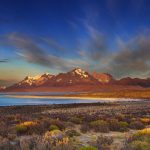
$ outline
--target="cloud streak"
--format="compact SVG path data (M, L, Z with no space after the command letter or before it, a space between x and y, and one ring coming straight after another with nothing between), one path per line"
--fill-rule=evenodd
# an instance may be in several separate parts
M56 50L63 51L67 51L67 49L62 46L57 42L53 39L51 38L42 38L42 40L48 44L48 45Z
M5 43L9 43L9 45L14 47L17 49L16 52L18 56L19 56L28 62L40 65L51 68L65 71L68 70L72 69L73 67L82 66L88 66L88 63L85 62L80 59L75 59L75 60L63 58L56 56L48 54L42 47L40 47L38 43L29 37L22 34L16 33L11 33L13 34L6 35L5 38ZM51 40L48 40L49 43L58 50L64 50L62 46L61 48L58 44Z
M90 40L86 46L86 50L79 50L80 57L71 59L72 58L64 58L56 56L49 54L35 41L31 38L27 36L17 33L13 33L5 36L5 42L17 49L17 54L22 58L28 62L44 66L46 67L63 71L67 71L75 67L81 67L90 71L96 70L102 72L107 72L112 74L116 77L120 78L121 77L127 76L146 77L150 75L150 36L143 34L137 35L128 41L126 42L122 41L118 48L119 50L114 52L113 55L110 51L112 50L107 47L108 43L104 36L98 31L94 28L88 25L87 29L90 36ZM8 59L0 59L0 63L8 62ZM53 46L57 49L62 52L63 49L56 44L58 46Z
M111 72L117 76L119 77L126 76L142 76L144 77L149 74L148 73L150 68L150 38L149 36L139 35L125 43L120 47L120 51L115 54L115 57L109 59L112 59L111 62L108 67L109 67L109 72Z
M86 50L80 50L79 53L82 58L87 61L88 61L90 66L91 70L95 70L103 72L107 72L113 74L115 77L120 78L125 76L142 77L144 78L150 76L150 37L148 33L143 32L140 34L136 35L127 41L121 41L116 46L117 50L113 52L112 48L108 47L109 43L106 37L94 28L92 26L86 25L87 30L90 36L89 41L87 45Z
M80 49L78 53L84 58L90 60L88 61L95 62L100 61L101 58L105 57L105 55L106 55L108 51L108 46L106 45L108 45L106 37L100 32L97 30L92 26L86 23L85 26L87 31L89 35L89 36L88 40L87 40L84 45L81 41L81 43L79 47L79 49ZM82 47L83 45L83 48L80 47Z
M10 60L7 59L0 59L0 63L6 63Z

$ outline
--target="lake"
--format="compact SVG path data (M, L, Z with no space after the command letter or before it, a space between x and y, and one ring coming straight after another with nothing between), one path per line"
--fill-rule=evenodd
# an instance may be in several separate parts
M88 99L72 98L64 98L66 97L60 98L56 97L56 96L68 94L76 94L73 92L68 93L64 92L62 93L54 92L56 93L46 92L26 92L21 92L19 93L0 93L0 106L6 106L23 105L37 105L54 104L66 104L83 103L90 103L105 102L116 101L116 99L112 99L108 101L108 99L94 99L86 98ZM117 99L117 101L131 101L131 99ZM137 99L133 101L138 101ZM55 98L51 97L54 96Z

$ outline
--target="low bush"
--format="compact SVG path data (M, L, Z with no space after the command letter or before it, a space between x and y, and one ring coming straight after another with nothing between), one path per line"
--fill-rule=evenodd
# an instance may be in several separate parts
M50 127L50 131L55 130L59 130L59 127L55 125L50 125L49 129Z
M91 146L84 146L86 147L82 147L77 150L98 150L98 148Z
M111 131L118 131L119 129L119 123L117 119L113 119L109 120L109 127Z
M134 138L137 139L138 139L144 136L145 138L145 136L150 138L150 128L146 128L142 130L140 130L133 135Z
M90 126L93 130L94 128L94 131L98 132L102 132L106 133L109 132L109 126L107 122L102 120L98 120L96 121L92 121L90 124Z
M128 123L124 121L120 121L120 122L116 119L112 119L108 121L109 123L109 127L111 131L119 131L123 132L128 131L129 124Z
M70 121L73 123L77 124L81 124L82 123L82 119L77 117L73 117L69 119L71 120Z
M142 122L138 121L132 121L130 124L130 128L133 129L139 130L144 128L144 124Z
M72 144L73 143L69 143L65 144L58 144L55 146L52 147L54 148L51 147L52 150L75 150Z
M120 123L119 121L119 130L122 132L128 131L129 124L126 122L121 121Z
M28 129L25 125L21 124L16 126L16 130L17 134L22 134L26 133Z
M129 145L132 150L150 150L150 143L145 141L134 141L129 144Z
M37 129L34 128L37 126L37 122L32 121L28 121L26 122L21 123L17 125L16 125L15 129L16 129L17 134L23 134L27 133L30 134Z
M90 130L89 125L87 124L82 124L80 130L82 133L85 133Z
M58 127L60 130L64 130L66 127L66 126L65 122L58 120L51 120L50 123L50 125L54 125Z
M76 136L80 136L80 133L75 130L68 130L67 132L66 130L66 135L70 137Z
M150 148L150 128L146 128L148 129L144 129L139 131L135 133L129 138L127 142L128 142L126 146L129 150L131 149L132 150L149 150Z
M0 136L5 137L7 137L8 133L8 129L5 122L3 121L1 121L0 124Z
M111 137L104 136L100 136L97 138L96 145L98 148L99 149L101 150L106 149L113 143L113 138Z
M43 137L44 141L48 141L52 143L50 144L55 144L56 142L57 140L57 142L63 139L64 137L64 133L62 131L58 130L54 130L52 131L47 131L44 135Z
M125 115L120 113L121 114L117 114L116 117L119 121L124 121L125 119Z
M150 118L142 118L140 119L143 124L148 125L150 124Z

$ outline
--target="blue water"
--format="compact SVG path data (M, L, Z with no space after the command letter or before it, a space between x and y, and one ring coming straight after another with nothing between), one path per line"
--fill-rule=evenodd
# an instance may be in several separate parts
M69 98L50 98L47 96L51 96L64 95L65 97L65 94L76 94L73 92L40 92L21 92L17 93L14 92L10 93L0 93L0 106L8 106L25 105L38 105L55 104L66 104L83 103L88 103L105 102L111 102L109 99L109 101L105 99L91 99L93 100L86 98L88 99L79 99L73 98L75 99ZM119 100L114 100L117 101L138 101L141 99L117 99ZM42 97L45 96L47 97ZM36 99L35 97L36 95Z
M26 93L22 92L23 93L0 93L0 106L6 106L23 105L36 105L53 104L65 104L82 103L91 103L100 102L100 100L81 99L64 99L56 98L58 99L54 98L56 99L48 98L42 98L42 96L59 95L65 94L64 95L69 93L53 93L45 92L44 93L42 92L35 93L35 92ZM37 98L26 98L21 96L40 96ZM18 97L13 97L15 96L20 96ZM73 94L75 93L70 93L69 94Z

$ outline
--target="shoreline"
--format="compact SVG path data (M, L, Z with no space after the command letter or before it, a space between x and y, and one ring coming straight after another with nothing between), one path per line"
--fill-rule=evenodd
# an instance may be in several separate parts
M32 101L33 99L33 104L32 102L30 103L26 102L28 103L17 104L13 103L9 105L5 104L6 105L0 105L0 109L2 107L12 107L23 106L21 107L28 106L39 106L37 107L44 106L62 105L72 105L74 106L82 104L86 106L88 104L94 105L100 103L100 104L119 103L127 103L134 102L132 103L144 102L149 101L149 99L129 98L111 98L93 97L82 97L76 96L78 97L72 96L41 96L23 95L8 95L4 97L12 98L12 102L14 97L15 98L19 100L18 101L22 99L23 101L23 98L25 102L26 98L28 101L28 99ZM36 99L40 101L41 102L34 103L34 98L36 101ZM63 103L63 100L67 100L68 102ZM49 103L45 103L44 100L49 101ZM77 102L72 102L73 99L73 101L75 100ZM52 99L53 103L51 103L51 101ZM58 99L59 103L57 103L57 101ZM55 102L56 99L56 104ZM19 103L22 101L18 102Z
M104 97L92 97L84 96L86 97L81 96L77 95L79 96L38 96L34 95L36 96L24 95L9 95L5 97L14 98L22 98L27 99L25 98L38 99L36 98L40 99L44 99L42 98L47 99L74 99L89 100L97 100L104 101L108 100L109 101L133 101L131 100L136 101L144 100L146 99L138 98L127 98L123 97L121 98L117 97L119 98L115 97L117 98L113 97L112 98Z

